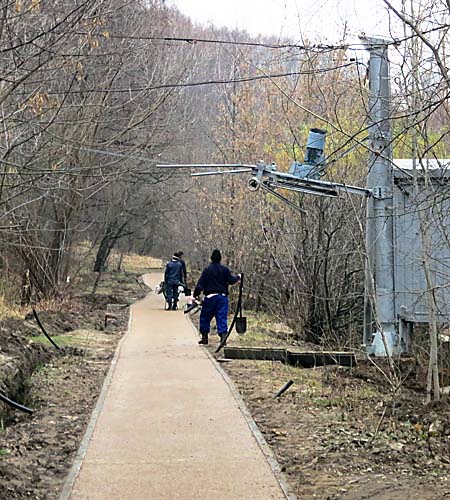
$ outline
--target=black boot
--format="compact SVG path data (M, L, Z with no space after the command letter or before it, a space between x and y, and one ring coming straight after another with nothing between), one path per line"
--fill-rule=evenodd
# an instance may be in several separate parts
M198 343L198 344L203 345L208 345L208 334L202 334L202 338L201 339Z

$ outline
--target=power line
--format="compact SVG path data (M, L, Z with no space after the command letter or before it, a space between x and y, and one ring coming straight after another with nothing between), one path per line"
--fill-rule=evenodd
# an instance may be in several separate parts
M135 35L115 34L110 33L106 36L102 33L96 34L85 32L76 32L72 34L83 36L96 36L110 39L131 40L151 41L160 42L182 42L194 45L198 43L258 47L272 49L295 49L307 51L323 51L346 50L350 48L354 50L366 50L364 43L343 43L335 45L331 44L315 44L309 45L290 43L276 43L228 40L193 37L181 37L173 36L159 37ZM413 34L399 39L386 40L385 45L397 45L418 35ZM422 32L422 36L441 30L446 29L447 25L441 25L429 29Z
M100 93L110 94L115 93L127 93L166 89L185 88L209 85L228 84L241 83L294 76L309 75L315 75L334 71L362 63L353 61L348 63L336 66L302 71L244 77L240 78L211 80L187 83L162 84L158 85L144 87L130 88L106 89L95 89L71 90L56 92L57 91L48 92L49 95L71 94Z
M342 50L349 48L349 44L332 45L330 44L317 44L309 45L285 43L286 44L274 44L265 42L235 41L219 39L214 39L191 37L178 37L174 36L170 37L161 37L139 36L120 34L115 35L108 33L107 38L111 39L132 40L160 41L165 42L183 42L194 45L198 43L218 44L242 46L257 47L272 49L298 49L308 51L319 51ZM95 36L95 34L84 32L75 32L74 35L91 36L89 37ZM96 36L105 37L103 33Z

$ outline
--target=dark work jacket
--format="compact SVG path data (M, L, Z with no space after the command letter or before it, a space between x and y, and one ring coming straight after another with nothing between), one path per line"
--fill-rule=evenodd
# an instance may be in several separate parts
M182 282L182 263L178 260L172 260L166 264L164 280L168 285L176 285Z
M179 261L181 263L182 267L182 274L183 280L182 278L183 283L187 284L187 274L186 265L184 260L180 258Z
M228 286L239 281L239 277L232 275L229 268L219 263L212 263L204 269L194 291L194 296L198 297L203 290L204 296L214 293L218 293L228 295Z

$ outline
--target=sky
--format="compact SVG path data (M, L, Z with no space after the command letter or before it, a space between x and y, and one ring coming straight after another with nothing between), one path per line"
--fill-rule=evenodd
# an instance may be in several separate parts
M335 43L342 40L343 27L347 22L347 33L346 40L357 40L359 33L363 32L367 34L387 37L389 33L389 25L383 0L170 0L170 4L175 6L183 13L195 21L204 24L211 22L217 26L245 29L253 36L262 35L288 36L299 42L306 35L311 41L331 42Z

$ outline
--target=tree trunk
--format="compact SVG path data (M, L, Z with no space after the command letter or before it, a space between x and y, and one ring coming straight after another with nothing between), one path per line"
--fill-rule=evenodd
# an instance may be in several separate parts
M94 296L98 287L98 285L100 281L102 273L98 271L96 279L94 283L93 288L91 292L91 296Z

